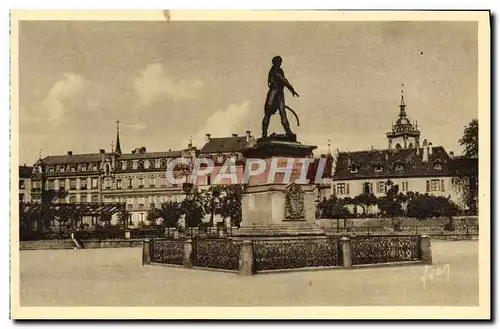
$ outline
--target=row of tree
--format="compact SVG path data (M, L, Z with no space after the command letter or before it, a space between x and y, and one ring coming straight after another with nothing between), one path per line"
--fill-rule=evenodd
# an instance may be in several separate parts
M457 215L460 210L457 204L451 201L449 197L435 196L427 194L421 194L417 192L408 192L405 194L399 192L399 186L388 181L389 188L385 196L377 197L371 193L364 193L352 198L349 197L340 199L333 195L328 199L324 198L318 205L319 214L321 218L344 219L345 226L347 219L361 216L357 212L358 206L363 209L362 216L370 216L370 206L377 206L379 211L379 215L392 218L405 216L419 219L423 219L435 217L452 217ZM353 206L354 212L349 211L348 206Z
M153 206L149 210L146 218L150 226L175 227L179 225L179 219L184 215L186 227L197 227L202 224L204 216L210 215L209 225L213 226L215 216L219 216L224 219L229 218L232 226L239 226L242 218L241 205L241 201L243 190L242 185L215 185L206 190L200 191L196 189L187 189L184 200L180 202L175 202L171 201L161 204L160 209Z

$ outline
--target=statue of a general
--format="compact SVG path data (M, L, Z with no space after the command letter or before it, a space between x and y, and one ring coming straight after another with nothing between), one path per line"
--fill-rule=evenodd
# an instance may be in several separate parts
M272 60L272 66L268 75L268 82L269 90L267 94L265 105L265 114L262 123L262 136L263 138L267 137L267 132L271 116L278 111L280 115L282 124L288 137L294 136L294 135L290 128L286 113L286 109L290 110L296 117L298 122L298 117L292 109L285 105L284 92L284 87L288 88L294 97L300 97L293 87L285 77L284 70L281 68L282 60L281 56L275 56Z

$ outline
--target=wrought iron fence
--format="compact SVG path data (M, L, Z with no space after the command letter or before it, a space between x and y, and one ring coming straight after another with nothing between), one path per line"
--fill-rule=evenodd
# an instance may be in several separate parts
M351 257L353 265L372 264L407 261L415 261L419 259L419 237L413 235L411 236L372 236L368 237L364 236L353 237L351 240Z
M184 249L184 242L177 240L155 240L155 239L151 241L151 261L155 263L161 263L183 265Z
M266 240L254 242L254 253L255 271L261 271L284 269L315 267L330 267L339 265L339 246L338 239L332 238L317 238L315 239L300 239L278 240Z
M355 226L337 230L336 228L326 229L329 233L337 235L343 235L349 233L353 233L357 235L376 236L383 235L449 235L460 234L471 235L478 234L478 225L456 225L454 231L446 230L444 225L415 225L411 226L402 226L400 230L396 230L391 226L382 227L360 226Z
M149 229L139 228L137 229L130 229L130 237L133 239L143 239L148 238L163 237L165 236L165 232L158 229L153 229L155 228Z
M194 255L194 266L215 268L238 271L239 253L240 247L234 241L227 239L193 239Z

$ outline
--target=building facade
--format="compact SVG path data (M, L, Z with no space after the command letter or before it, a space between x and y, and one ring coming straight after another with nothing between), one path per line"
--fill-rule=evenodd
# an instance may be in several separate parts
M33 170L33 167L32 167L24 165L23 166L19 166L19 201L22 202L27 203L31 201L31 190L32 186L31 182L31 178Z
M391 184L399 185L399 191L403 193L412 192L448 197L462 208L466 207L459 192L453 182L455 175L454 164L456 160L452 151L449 155L442 146L434 146L425 139L420 146L420 133L416 123L412 124L408 118L406 111L406 103L402 94L399 107L400 111L396 123L392 125L392 130L386 134L388 145L388 149L351 152L338 152L336 156L334 174L332 178L330 194L333 194L340 198L350 197L352 198L363 193L373 193L376 197L384 196Z

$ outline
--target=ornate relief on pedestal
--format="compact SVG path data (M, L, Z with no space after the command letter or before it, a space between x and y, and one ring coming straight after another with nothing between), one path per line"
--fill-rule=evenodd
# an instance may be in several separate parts
M287 187L284 191L285 195L285 220L298 220L305 219L305 210L304 197L304 193L302 189L299 185L293 183Z

